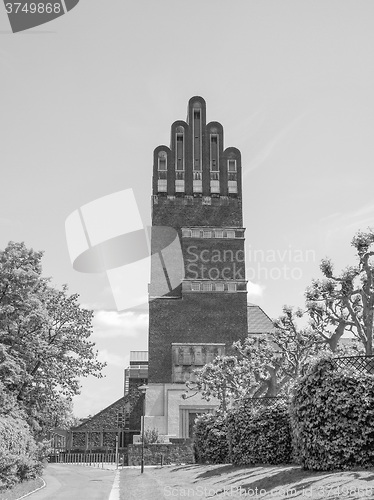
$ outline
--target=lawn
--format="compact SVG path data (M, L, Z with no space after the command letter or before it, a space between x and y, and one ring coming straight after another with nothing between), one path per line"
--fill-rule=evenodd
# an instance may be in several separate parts
M44 485L44 481L40 478L36 478L28 481L25 481L14 486L13 488L1 491L0 492L0 500L16 500L30 493Z
M187 465L150 468L146 467L143 476L138 468L134 469L126 468L121 472L121 500L158 500L178 498L212 498L217 499L236 498L245 499L249 498L278 499L290 498L307 499L325 499L335 500L348 498L353 499L374 498L374 469L328 472L315 472L303 471L300 467L290 466L272 466L244 467L226 465Z

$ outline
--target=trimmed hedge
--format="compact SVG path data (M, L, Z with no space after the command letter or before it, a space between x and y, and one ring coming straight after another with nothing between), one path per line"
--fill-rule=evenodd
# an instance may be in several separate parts
M236 409L230 410L228 417L228 433L230 444L230 452L231 462L236 465L274 464L284 464L292 462L292 443L288 409L285 403L281 402L276 402L272 406L253 410L250 405L244 403Z
M309 366L305 374L296 382L291 402L291 415L293 431L294 444L300 463L305 469L314 470L328 470L358 466L374 466L374 376L360 373L354 370L339 369L333 364L331 356L325 356Z
M200 416L196 419L194 429L194 447L195 461L198 463L208 463L212 464L229 463L229 447L227 439L227 427L225 417L222 415L215 415L208 413Z

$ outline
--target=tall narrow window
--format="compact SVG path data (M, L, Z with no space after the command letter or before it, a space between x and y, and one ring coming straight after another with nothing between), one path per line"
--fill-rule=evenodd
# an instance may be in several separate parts
M202 164L201 160L202 156L202 142L201 138L202 134L201 125L201 110L194 108L193 111L193 169L194 173L193 186L193 192L198 193L202 193L202 179L201 175L202 171ZM200 177L195 174L199 173Z
M210 187L211 193L220 193L219 170L219 157L218 138L218 134L211 134L210 137Z
M236 160L231 160L230 158L228 161L228 192L233 194L237 193L237 167Z
M158 155L158 192L167 192L167 153L164 151L160 151Z
M184 136L183 132L180 132L176 134L176 162L175 162L177 171L178 170L184 170ZM180 128L182 127L177 127Z
M176 156L175 165L176 170L175 177L175 192L185 192L185 182L184 159L184 136L182 127L178 127L176 135L176 145L175 152Z

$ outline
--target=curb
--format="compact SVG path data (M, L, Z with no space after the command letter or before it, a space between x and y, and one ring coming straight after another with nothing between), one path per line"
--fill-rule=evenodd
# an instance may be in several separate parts
M41 479L43 483L43 485L41 487L37 488L34 490L16 499L16 500L20 500L27 497L32 494L42 489L46 486L46 483L42 477L38 476L36 477L40 479Z

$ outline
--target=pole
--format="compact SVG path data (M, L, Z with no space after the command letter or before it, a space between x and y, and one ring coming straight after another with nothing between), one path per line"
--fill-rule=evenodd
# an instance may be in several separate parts
M141 464L141 473L144 473L144 434L145 410L145 394L144 392L143 399L143 406L142 425L142 445Z
M118 453L119 445L118 432L117 430L116 441L116 469L118 469Z

